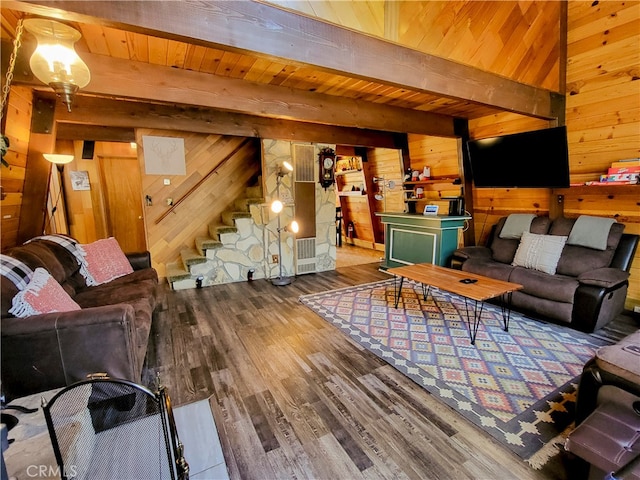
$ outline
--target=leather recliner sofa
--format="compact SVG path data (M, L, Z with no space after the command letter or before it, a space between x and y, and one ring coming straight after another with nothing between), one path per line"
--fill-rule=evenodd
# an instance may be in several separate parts
M75 311L40 314L18 319L9 313L13 298L18 291L13 282L1 275L1 390L7 402L16 398L68 385L86 379L87 375L105 373L111 377L140 382L153 315L159 300L158 277L148 252L135 253L126 255L133 268L133 272L97 286L87 286L76 258L65 247L47 240L37 239L2 253L18 260L34 270L38 267L46 269L82 309Z
M535 317L566 325L579 331L590 332L601 328L623 311L627 293L629 272L640 236L623 233L624 224L613 223L606 238L606 248L602 250L577 245L565 244L558 261L555 275L531 268L511 265L521 240L512 238L501 238L501 232L508 217L503 217L492 228L486 246L470 246L457 249L453 254L450 264L453 268L523 285L523 289L512 294L512 308ZM529 228L531 234L569 236L576 220L563 217L553 220L546 216L537 216L531 222Z

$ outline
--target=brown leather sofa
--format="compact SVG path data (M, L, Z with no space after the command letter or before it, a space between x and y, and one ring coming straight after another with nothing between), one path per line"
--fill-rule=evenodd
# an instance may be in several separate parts
M105 373L112 377L140 382L154 310L158 304L158 275L151 265L150 254L146 252L126 255L135 271L101 285L88 287L80 271L80 267L73 254L61 245L47 240L38 239L2 253L19 260L33 270L40 266L50 273L81 308L77 311L35 315L24 318L17 318L8 313L12 299L18 291L11 281L1 275L1 389L6 401L63 386L85 379L88 374Z
M617 472L615 478L629 478L640 479L640 329L616 344L599 348L594 357L585 366L579 383L577 396L575 428L568 437L564 448L587 463L575 465L575 470L584 473L583 478L603 478L611 472Z
M463 247L453 252L451 267L490 277L521 284L525 288L512 294L512 307L521 312L546 320L550 320L586 332L591 332L604 326L623 310L627 293L629 272L640 236L623 233L624 224L618 223L611 224L604 251L582 246L565 244L558 261L556 273L552 275L535 269L511 265L521 240L510 238L501 238L500 234L508 217L502 217L492 229L487 245ZM576 219L562 217L552 221L548 216L538 216L531 221L529 232L535 234L569 236Z

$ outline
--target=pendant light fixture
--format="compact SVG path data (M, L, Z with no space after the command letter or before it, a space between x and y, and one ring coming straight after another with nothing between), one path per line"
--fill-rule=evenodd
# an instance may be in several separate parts
M30 66L33 73L39 80L51 87L70 111L74 96L80 88L84 88L90 82L90 72L87 66L74 50L74 43L81 38L81 33L69 26L56 21L47 19L34 18L24 20L24 28L36 37L38 45L30 60Z

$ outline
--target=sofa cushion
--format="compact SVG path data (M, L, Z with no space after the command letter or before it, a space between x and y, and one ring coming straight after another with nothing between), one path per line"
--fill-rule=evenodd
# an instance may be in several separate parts
M18 317L25 317L44 313L61 312L80 310L80 306L66 293L58 283L47 271L40 267L35 269L31 280L26 288L17 293L12 300L12 307L8 312Z
M577 278L559 275L551 275L535 270L515 266L509 281L516 283L522 284L524 287L522 291L536 297L544 298L555 301L567 303L573 303L575 291L579 285Z
M587 216L589 215L580 215L576 220L569 235L568 244L587 247L599 250L606 250L609 233L612 224L616 223L615 219L610 218Z
M625 228L624 224L618 223L614 223L611 227L609 233L606 250L598 250L586 247L566 244L557 266L557 273L576 277L585 272L606 267L610 265ZM558 218L551 224L550 234L568 236L576 219Z
M99 285L110 282L114 279L133 272L133 268L122 251L117 241L113 236L108 238L98 240L89 244L82 245L82 249L85 254L86 268L88 272L87 285Z
M529 232L530 230L532 220L537 216L533 214L510 214L506 219L504 224L499 234L499 238L510 239L521 239L523 232Z
M568 237L549 235L538 235L527 232L523 232L521 240L511 265L534 269L551 275L555 274L557 265Z
M492 253L493 259L498 262L509 264L512 262L520 241L515 238L500 238L500 234L508 217L502 217L498 222L494 231L493 238L492 236L490 246ZM536 217L531 221L530 232L537 234L545 234L548 232L550 221L548 217Z
M139 280L145 276L135 272L122 278L128 277L130 281L126 282L123 281L115 285L111 282L97 286L89 287L77 293L74 298L79 305L84 308L122 303L131 303L139 299L144 299L152 310L155 309L156 304L157 284L153 279L145 279Z
M640 329L635 332L614 345L600 347L596 352L596 364L603 370L609 373L628 380L635 384L640 384Z
M471 259L465 261L462 265L462 270L468 272L486 276L496 279L506 281L510 281L509 279L514 267L508 264L496 262L490 259L471 258Z
M532 315L537 318L544 320L551 320L569 324L572 322L573 303L567 303L559 302L527 294L521 290L512 292L512 308L524 311Z

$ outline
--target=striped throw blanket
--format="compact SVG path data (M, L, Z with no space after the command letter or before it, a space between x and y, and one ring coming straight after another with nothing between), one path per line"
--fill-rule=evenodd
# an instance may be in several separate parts
M80 266L80 274L87 280L92 278L87 267L87 262L85 258L85 253L81 245L74 239L65 235L59 234L52 234L35 237L24 243L26 244L33 241L44 240L56 243L63 247L73 255Z
M18 290L23 290L29 283L34 273L31 268L15 258L2 254L0 257L0 275L1 275L12 281Z

